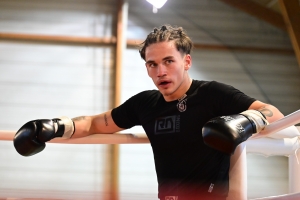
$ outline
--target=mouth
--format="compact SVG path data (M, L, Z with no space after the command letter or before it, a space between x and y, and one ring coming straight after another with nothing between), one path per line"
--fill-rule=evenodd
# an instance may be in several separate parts
M168 86L171 82L172 81L167 81L163 80L165 81L159 81L158 86L162 86L163 87Z

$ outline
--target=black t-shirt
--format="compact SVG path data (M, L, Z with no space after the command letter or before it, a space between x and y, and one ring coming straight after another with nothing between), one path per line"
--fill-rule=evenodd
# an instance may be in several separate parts
M197 199L196 196L221 196L226 197L229 189L229 178L230 156L224 154L205 145L202 138L202 128L205 123L213 117L236 114L248 109L255 100L236 89L231 86L214 81L203 81L193 80L192 84L186 94L186 98L169 102L165 101L161 93L157 90L152 90L144 91L132 97L118 107L112 110L112 118L117 125L122 128L130 128L136 125L142 125L150 141L153 151L157 176L159 187L159 198L170 196L185 196L183 199Z

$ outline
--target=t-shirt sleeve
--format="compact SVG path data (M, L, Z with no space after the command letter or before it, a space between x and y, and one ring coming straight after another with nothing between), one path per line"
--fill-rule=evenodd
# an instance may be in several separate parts
M215 104L214 108L216 112L220 115L226 115L237 114L244 111L248 109L253 102L257 100L256 99L249 96L237 89L232 86L226 84L213 81L209 87L210 87L210 91L214 91L213 92L210 96L210 100Z
M117 107L112 110L112 117L114 121L118 127L127 129L132 127L136 125L140 125L140 121L138 116L138 112L139 105L141 101L140 97L142 94L143 93L136 94L138 95L133 96L124 102L124 103Z

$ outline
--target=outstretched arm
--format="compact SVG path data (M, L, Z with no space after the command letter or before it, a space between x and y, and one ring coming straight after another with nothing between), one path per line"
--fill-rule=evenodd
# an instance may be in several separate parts
M89 116L83 116L72 118L73 121L75 126L75 131L72 137L72 138L76 138L83 137L93 134L109 134L124 130L116 125L112 118L111 114L111 110L97 115Z
M75 138L84 137L92 134L103 133L114 133L124 129L119 128L114 122L111 116L111 111L106 112L98 115L77 117L72 119L65 117L50 119L39 119L30 121L23 125L17 132L14 138L14 145L18 153L24 156L30 156L40 152L45 148L46 142L58 137L67 138Z

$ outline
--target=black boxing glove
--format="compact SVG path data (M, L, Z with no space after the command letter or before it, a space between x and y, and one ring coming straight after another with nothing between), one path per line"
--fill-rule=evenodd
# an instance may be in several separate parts
M228 154L233 154L237 146L241 143L247 140L252 134L257 133L261 131L269 124L264 115L260 112L256 110L247 110L239 114L234 115L217 117L210 120L203 126L202 131L203 139L205 144L213 148Z
M14 140L14 146L16 150L20 155L25 156L30 156L40 152L44 149L47 144L44 143L56 137L70 138L75 131L74 123L70 118L66 117L60 117L62 118L48 119L42 119L30 121L25 124L19 129L15 135Z

